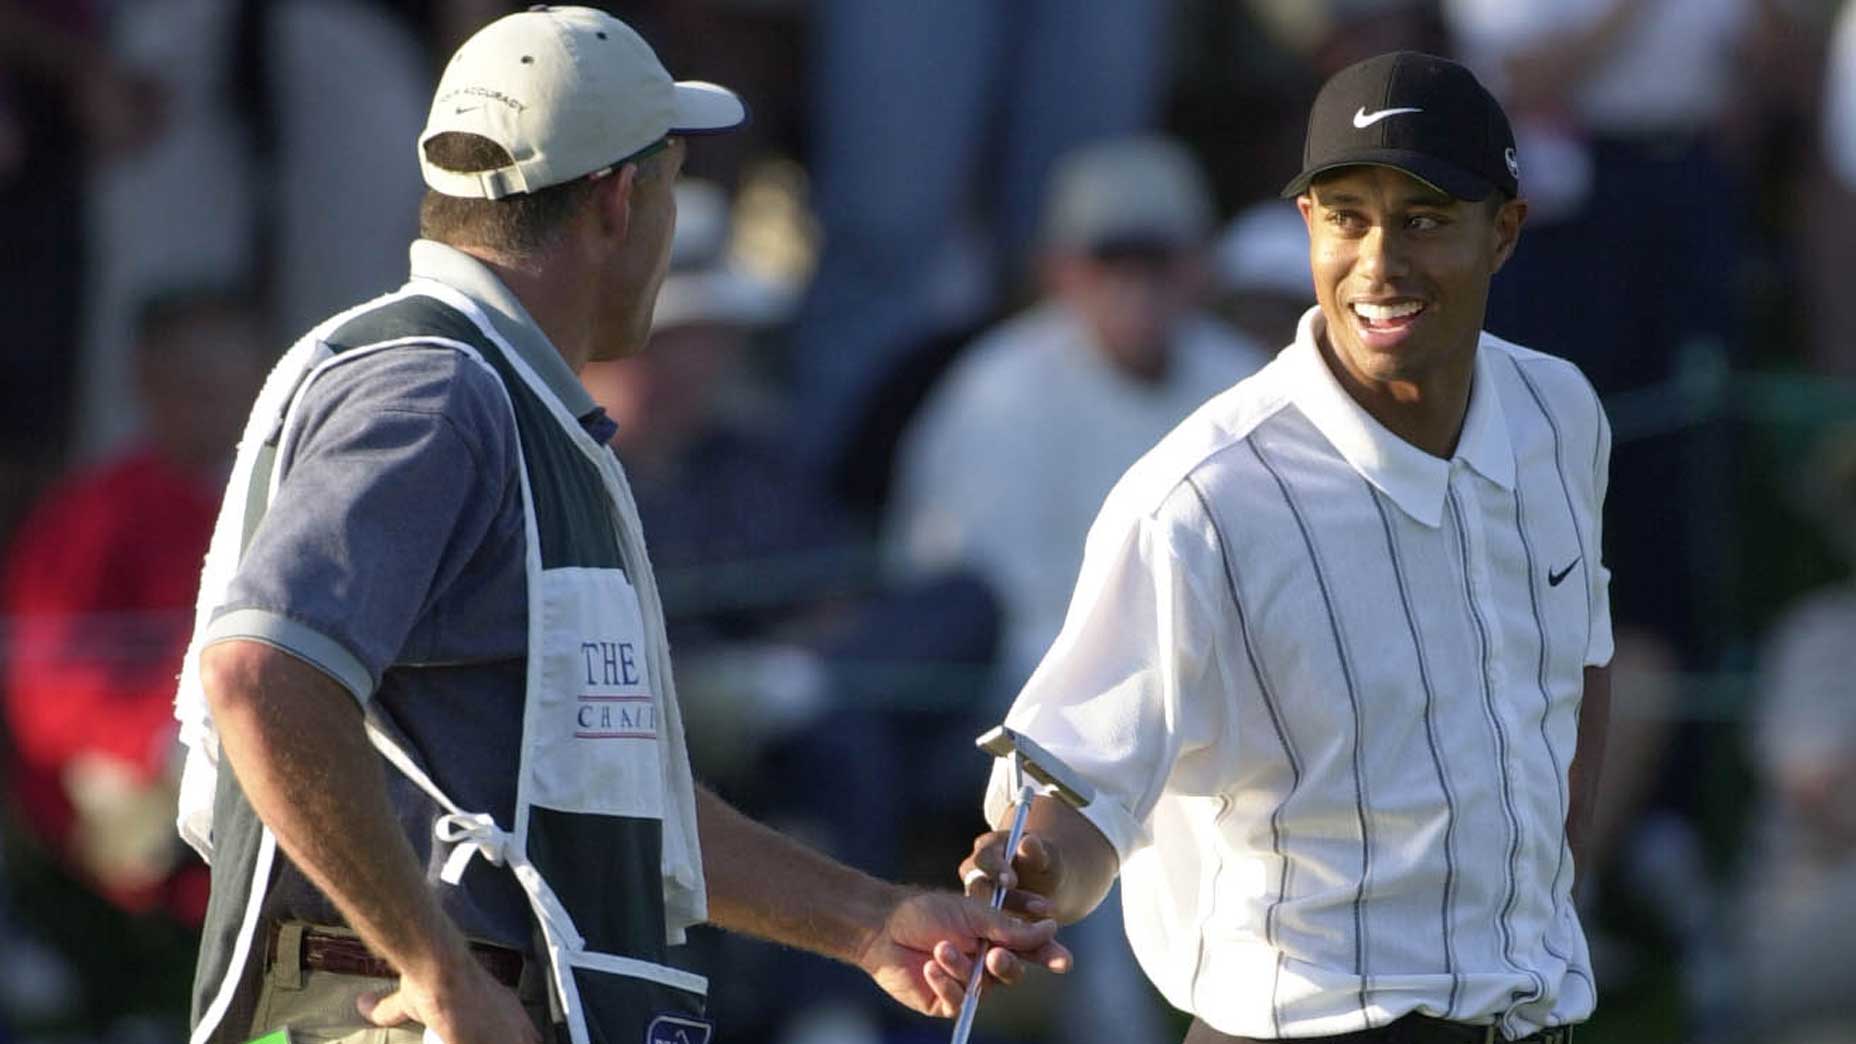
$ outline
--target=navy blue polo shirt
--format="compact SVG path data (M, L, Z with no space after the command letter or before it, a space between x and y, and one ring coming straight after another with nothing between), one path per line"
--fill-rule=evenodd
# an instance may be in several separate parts
M512 826L525 694L527 615L524 525L515 424L495 376L457 351L406 345L336 365L308 387L298 408L297 433L280 457L278 492L253 537L205 640L248 639L272 645L325 672L371 711L458 806ZM411 274L445 283L472 298L515 351L595 438L607 442L615 429L511 291L475 258L442 244L419 240L411 246ZM459 888L438 881L447 850L433 843L430 824L444 810L391 767L387 771L391 801L443 907L469 936L509 946L528 947L532 923L527 901L507 870L474 859ZM267 901L267 916L340 924L333 906L286 860Z

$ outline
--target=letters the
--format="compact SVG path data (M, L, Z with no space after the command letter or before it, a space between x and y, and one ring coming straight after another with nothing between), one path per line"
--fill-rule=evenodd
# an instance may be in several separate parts
M580 643L586 670L586 683L590 686L632 687L639 684L635 645L630 642L614 642L598 641Z

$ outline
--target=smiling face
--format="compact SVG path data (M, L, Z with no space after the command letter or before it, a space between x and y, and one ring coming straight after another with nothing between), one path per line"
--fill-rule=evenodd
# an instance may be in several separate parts
M1297 201L1309 228L1311 264L1318 300L1326 319L1326 346L1343 384L1367 395L1417 403L1439 391L1459 391L1465 403L1491 278L1513 251L1526 211L1526 202L1498 196L1486 202L1460 201L1396 169L1365 165L1342 168L1317 179Z

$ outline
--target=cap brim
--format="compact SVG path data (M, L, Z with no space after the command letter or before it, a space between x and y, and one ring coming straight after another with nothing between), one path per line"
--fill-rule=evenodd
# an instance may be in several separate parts
M1462 168L1429 155L1398 149L1374 149L1361 151L1305 170L1287 184L1281 194L1283 198L1293 198L1305 192L1314 179L1325 173L1352 166L1379 166L1398 170L1454 198L1472 202L1484 201L1496 190L1496 186L1486 179Z
M675 103L670 133L674 135L689 135L721 133L743 126L749 120L749 111L744 101L732 91L716 84L699 81L679 81L674 85Z

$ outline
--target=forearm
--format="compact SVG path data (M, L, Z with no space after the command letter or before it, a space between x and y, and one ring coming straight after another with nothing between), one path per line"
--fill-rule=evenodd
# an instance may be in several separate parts
M1053 874L1057 883L1048 893L1040 891L1051 904L1051 915L1064 925L1078 921L1095 909L1107 895L1119 871L1119 861L1113 848L1099 830L1077 810L1057 799L1041 796L1034 800L1025 831L1038 836L1052 849L1059 871ZM1008 808L1005 821L997 825L998 829L1009 829L1011 812Z
M1584 692L1580 710L1576 751L1569 773L1569 795L1566 833L1576 869L1584 868L1588 840L1599 793L1610 713L1611 686L1609 669L1587 667L1584 676Z
M294 864L328 897L367 944L405 974L426 979L440 975L466 953L463 939L428 892L419 864L389 805L381 761L366 737L361 714L352 696L325 675L291 656L258 643L233 640L212 645L202 655L203 678L225 757L250 803Z
M697 788L697 806L710 920L721 927L852 963L908 890L866 875L746 817L703 787Z

